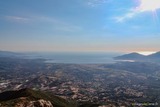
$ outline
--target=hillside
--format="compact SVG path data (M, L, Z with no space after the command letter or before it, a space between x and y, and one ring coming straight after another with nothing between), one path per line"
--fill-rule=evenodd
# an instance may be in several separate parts
M0 103L2 107L19 107L21 104L21 107L29 107L27 106L34 107L76 107L76 103L71 101L68 101L59 97L55 96L50 93L46 93L41 91L36 91L31 89L25 88L26 89L22 89L17 91L8 91L1 93L0 94Z

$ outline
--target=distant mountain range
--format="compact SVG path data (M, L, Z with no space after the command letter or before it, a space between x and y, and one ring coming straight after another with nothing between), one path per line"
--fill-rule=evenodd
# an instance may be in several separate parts
M143 55L135 52L127 54L126 54L119 56L113 58L116 60L127 60L142 61L149 61L153 62L151 61L156 62L154 61L159 62L160 62L160 51L155 53L145 56L147 55ZM15 57L22 58L27 54L23 53L19 53L8 51L0 51L0 57Z
M8 51L0 51L0 57L15 57L21 55L21 53L12 52Z
M160 51L155 53L145 56L147 55L143 55L135 52L133 53L125 54L120 56L114 57L114 59L119 60L129 60L142 61L159 61L160 59Z

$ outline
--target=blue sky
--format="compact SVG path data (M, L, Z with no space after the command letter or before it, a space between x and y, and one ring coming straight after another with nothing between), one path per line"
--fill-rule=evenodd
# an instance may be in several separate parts
M160 51L160 1L158 0L105 0L2 0L0 4L0 50L21 51L76 51L80 52L87 51Z

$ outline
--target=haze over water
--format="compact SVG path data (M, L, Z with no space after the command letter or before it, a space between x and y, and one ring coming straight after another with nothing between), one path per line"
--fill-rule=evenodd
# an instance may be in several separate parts
M112 58L115 57L122 54L122 53L96 53L98 52L94 53L96 52L84 53L66 53L62 52L64 53L60 52L62 53L45 53L31 54L27 55L27 58L34 58L32 59L38 58L47 59L46 62L49 63L60 63L75 64L100 64L113 63L116 61Z

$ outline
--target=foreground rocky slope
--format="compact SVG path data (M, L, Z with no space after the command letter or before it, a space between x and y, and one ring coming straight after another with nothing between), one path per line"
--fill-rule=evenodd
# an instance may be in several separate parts
M0 107L76 107L76 103L74 102L68 101L59 97L55 96L50 93L46 93L39 91L32 90L27 88L23 89L15 91L8 91L1 93L0 94Z

